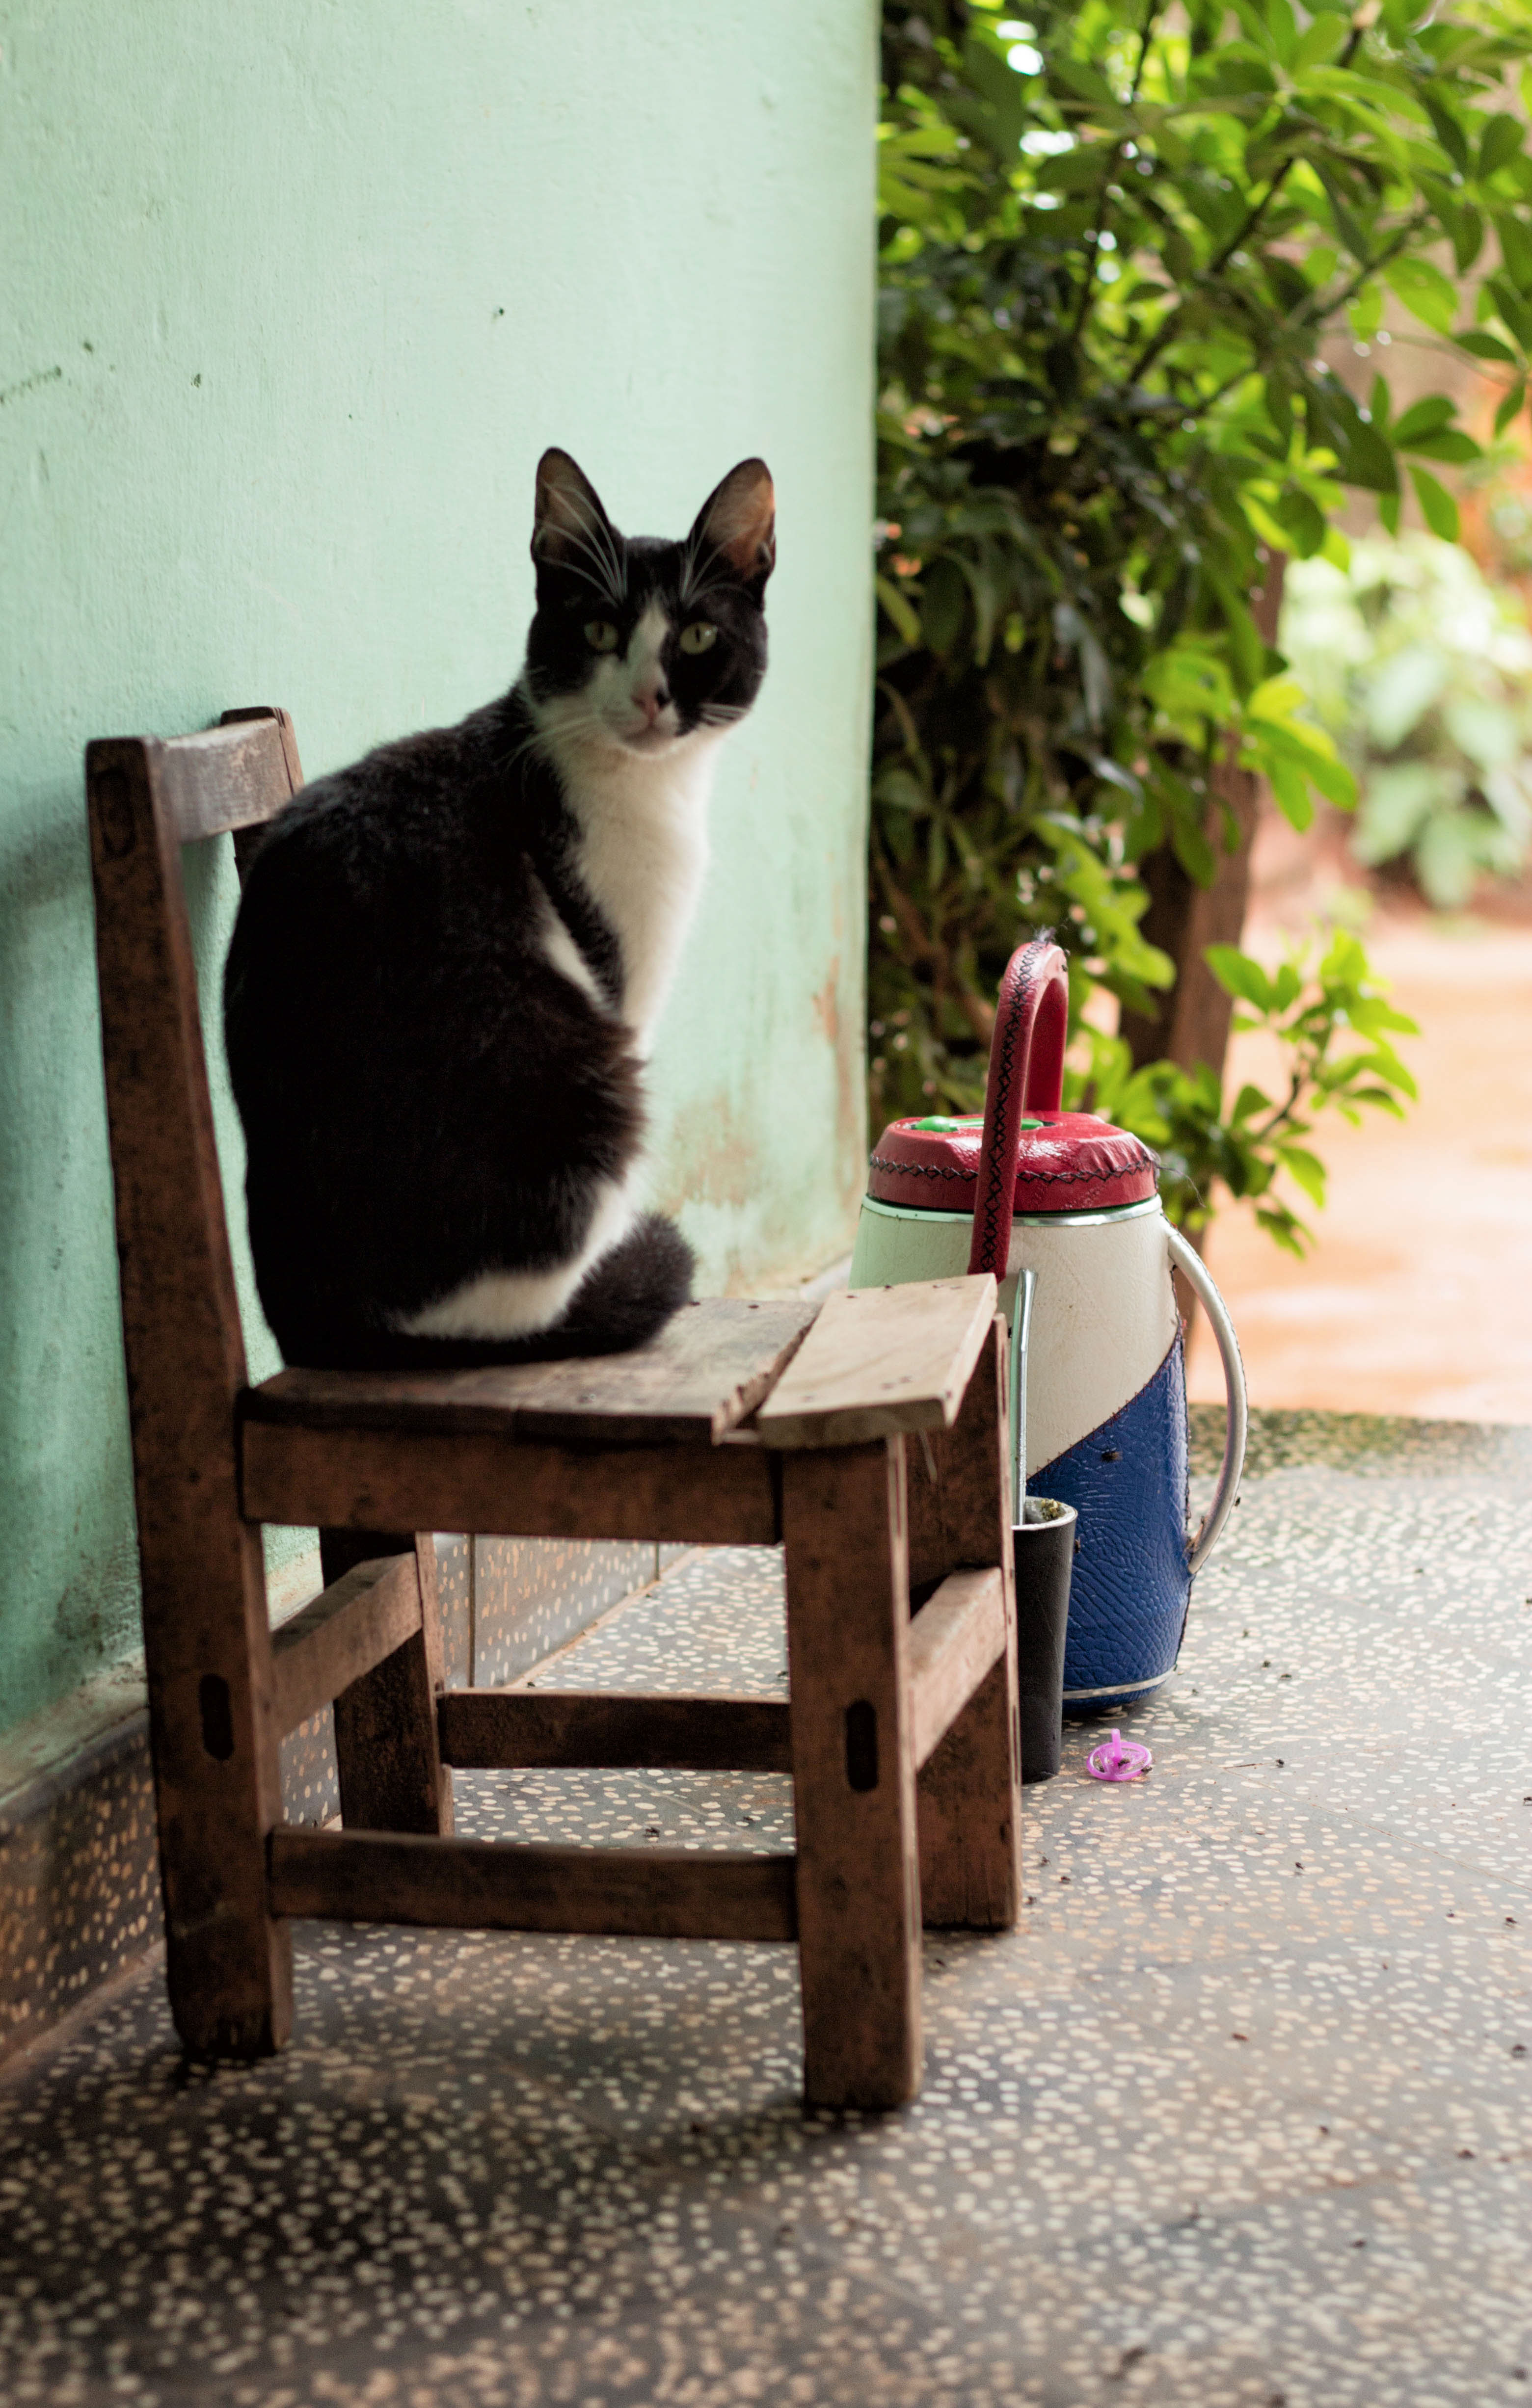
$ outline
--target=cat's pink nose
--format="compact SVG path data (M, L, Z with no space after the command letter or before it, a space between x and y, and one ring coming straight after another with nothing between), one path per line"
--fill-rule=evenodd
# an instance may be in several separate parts
M633 691L633 699L643 713L646 724L651 727L655 724L661 710L667 706L669 699L668 689L661 683Z

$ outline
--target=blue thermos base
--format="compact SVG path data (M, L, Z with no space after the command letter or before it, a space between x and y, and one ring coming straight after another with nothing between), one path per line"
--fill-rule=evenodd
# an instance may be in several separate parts
M1187 1565L1188 1430L1182 1340L1178 1331L1162 1366L1146 1386L1085 1438L1029 1477L1028 1492L1073 1505L1078 1513L1078 1550L1075 1557L1063 1670L1064 1712L1076 1717L1105 1713L1150 1692L1173 1671L1184 1628L1191 1585Z

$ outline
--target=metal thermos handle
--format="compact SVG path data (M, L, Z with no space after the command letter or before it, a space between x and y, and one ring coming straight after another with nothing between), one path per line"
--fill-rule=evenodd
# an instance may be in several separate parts
M1248 1429L1248 1396L1236 1335L1224 1301L1200 1256L1178 1229L1166 1223L1165 1235L1170 1259L1184 1274L1207 1312L1220 1351L1225 1378L1227 1414L1223 1457L1212 1502L1189 1551L1188 1569L1193 1576L1207 1559L1237 1499L1238 1485L1244 1464Z

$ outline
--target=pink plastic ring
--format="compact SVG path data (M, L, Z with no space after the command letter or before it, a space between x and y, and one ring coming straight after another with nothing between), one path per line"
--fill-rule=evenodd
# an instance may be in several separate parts
M1096 1780L1118 1782L1135 1779L1152 1768L1151 1751L1141 1743L1122 1741L1120 1730L1114 1729L1109 1742L1102 1742L1088 1756L1088 1771Z

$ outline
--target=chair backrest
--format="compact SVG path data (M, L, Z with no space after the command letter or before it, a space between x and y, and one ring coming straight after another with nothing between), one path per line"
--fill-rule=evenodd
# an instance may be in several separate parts
M245 860L259 830L303 784L291 723L284 710L264 708L226 712L220 726L179 738L102 738L86 747L86 775L104 1057L141 1549L149 1554L176 1536L158 1523L195 1507L198 1484L233 1477L232 1407L247 1375L216 1147L180 853L181 843L231 831Z

